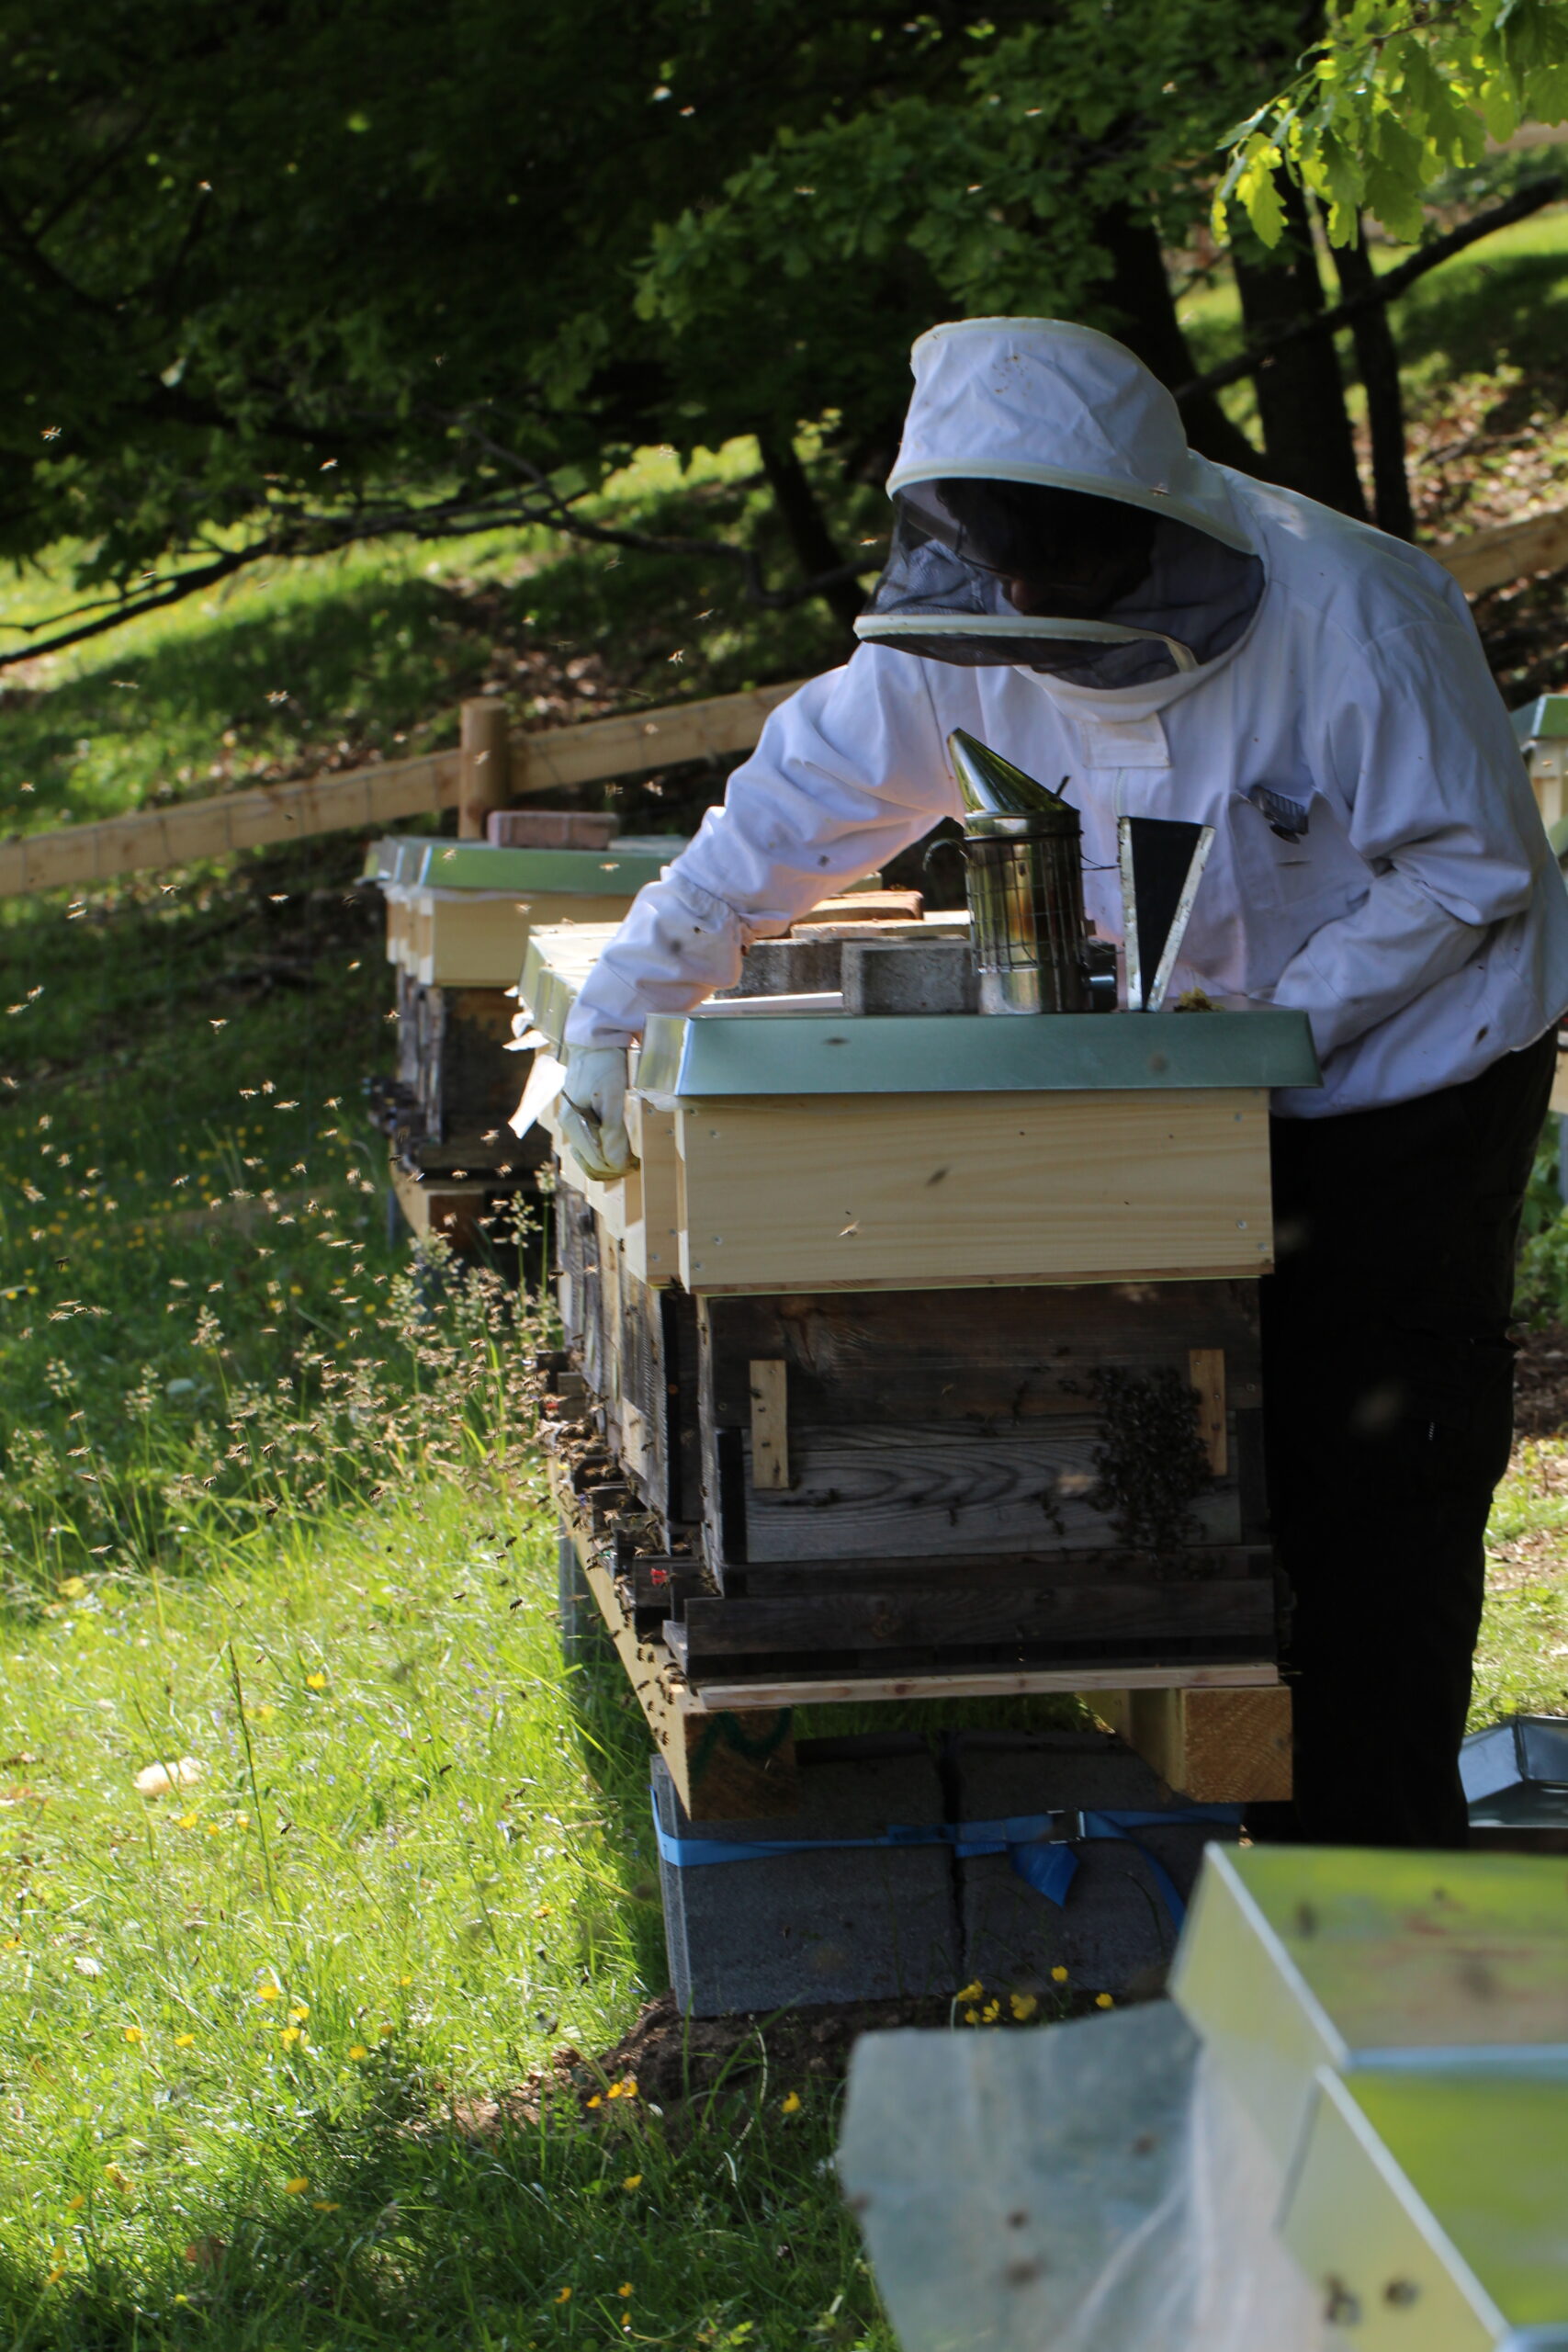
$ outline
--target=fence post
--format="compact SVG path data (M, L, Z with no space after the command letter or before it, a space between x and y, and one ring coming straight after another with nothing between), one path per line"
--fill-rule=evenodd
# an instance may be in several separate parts
M460 766L458 805L458 837L464 839L483 839L489 811L506 805L509 795L509 718L503 700L499 696L465 699L460 707Z

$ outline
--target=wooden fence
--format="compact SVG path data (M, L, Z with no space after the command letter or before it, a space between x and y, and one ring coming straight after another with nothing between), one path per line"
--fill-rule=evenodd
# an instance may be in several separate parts
M335 829L378 829L397 819L456 807L462 838L481 838L488 811L527 796L748 750L756 743L768 712L797 687L795 682L539 732L511 733L500 701L479 697L461 705L461 741L456 750L128 815L0 842L0 897L54 888L81 888L133 870L174 865ZM1568 565L1568 508L1482 532L1436 553L1472 596L1529 574Z
M524 797L750 749L770 710L795 690L797 682L527 734L510 734L500 701L479 697L462 705L460 748L334 775L259 787L0 842L0 897L55 888L82 888L135 869L173 865L328 831L381 827L400 818L456 807L463 837L480 838L488 811Z

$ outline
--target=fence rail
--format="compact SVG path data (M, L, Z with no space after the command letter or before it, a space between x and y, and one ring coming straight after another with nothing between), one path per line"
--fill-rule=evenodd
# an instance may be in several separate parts
M481 836L487 811L527 796L748 750L756 743L767 714L800 683L795 682L533 733L510 733L499 702L479 697L463 704L460 748L400 762L253 789L0 842L0 898L52 888L78 888L134 870L172 865L322 831L383 825L400 818L456 807L464 836ZM1436 554L1469 595L1568 563L1568 508L1477 533Z
M327 831L381 826L397 819L457 807L464 833L479 837L487 810L527 796L750 749L772 708L796 689L795 682L535 733L509 734L502 705L481 697L462 706L462 743L458 749L124 816L0 842L0 897L55 888L80 888L137 869L173 865Z

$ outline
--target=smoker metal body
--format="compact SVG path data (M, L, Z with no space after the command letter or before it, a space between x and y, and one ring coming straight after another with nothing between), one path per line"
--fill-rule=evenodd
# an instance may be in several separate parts
M979 979L979 1010L987 1014L1083 1012L1090 1008L1088 933L1083 897L1080 820L1071 805L960 729L949 737L948 747L966 808L964 849L974 958Z

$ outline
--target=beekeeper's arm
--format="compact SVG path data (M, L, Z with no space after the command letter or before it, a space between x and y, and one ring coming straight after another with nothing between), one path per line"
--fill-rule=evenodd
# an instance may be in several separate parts
M723 807L707 810L696 837L657 881L644 888L580 990L565 1031L569 1048L624 1047L641 1034L650 1012L682 1012L739 978L743 950L754 939L778 934L835 888L874 870L959 806L921 664L906 654L867 645L844 668L811 682L769 716L756 752L730 776Z
M1394 630L1375 640L1348 665L1345 694L1324 723L1317 748L1325 784L1348 811L1350 840L1375 874L1368 895L1353 911L1319 928L1286 966L1273 991L1273 1002L1306 1012L1321 1059L1374 1027L1476 956L1492 925L1524 910L1550 854L1514 737L1467 615Z

